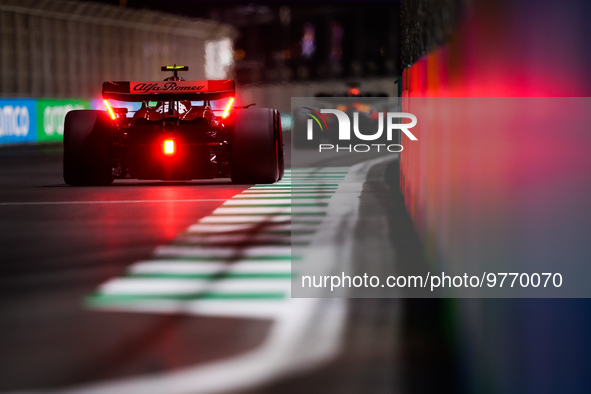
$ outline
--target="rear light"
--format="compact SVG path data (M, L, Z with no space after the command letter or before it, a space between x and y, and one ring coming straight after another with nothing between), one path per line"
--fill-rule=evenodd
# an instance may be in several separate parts
M228 115L234 101L234 97L231 97L227 104L222 116L224 118L226 118Z
M171 139L166 139L168 140L164 140L163 145L163 151L165 155L172 155L174 154L176 150L176 146L175 141Z
M103 101L109 115L112 119L113 120L115 120L117 117L110 104L107 99L104 99Z

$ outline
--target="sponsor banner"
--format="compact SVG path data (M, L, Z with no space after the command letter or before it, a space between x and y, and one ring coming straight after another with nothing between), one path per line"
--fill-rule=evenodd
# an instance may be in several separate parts
M85 109L90 109L90 102L87 100L68 100L46 99L36 100L37 108L37 133L38 141L59 141L63 139L64 125L65 116L70 110Z
M0 99L0 144L9 143L14 143L31 142L36 141L37 137L35 127L37 114L35 104L35 100L31 99Z

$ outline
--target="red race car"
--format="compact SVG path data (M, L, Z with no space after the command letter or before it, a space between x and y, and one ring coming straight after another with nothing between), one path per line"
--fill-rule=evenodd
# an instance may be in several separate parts
M186 81L178 76L178 71L187 71L188 66L164 66L161 71L172 71L174 75L162 81L110 81L103 84L102 94L107 111L93 110L72 110L65 117L63 175L66 183L73 186L108 185L115 179L139 179L184 180L228 177L235 183L272 183L281 179L284 173L282 131L279 111L264 108L234 107L235 83L231 80ZM131 112L126 106L133 103L138 108Z

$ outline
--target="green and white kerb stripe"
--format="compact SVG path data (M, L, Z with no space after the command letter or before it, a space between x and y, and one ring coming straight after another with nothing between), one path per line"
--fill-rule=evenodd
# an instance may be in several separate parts
M169 244L157 248L150 259L132 264L124 275L110 280L100 286L98 290L86 299L90 307L115 310L216 315L258 318L274 318L285 306L285 302L290 299L291 263L302 258L291 248L308 244L325 216L331 198L348 173L348 168L332 167L319 169L310 168L287 170L281 181L271 185L255 185L230 199L208 216L203 218L179 235Z

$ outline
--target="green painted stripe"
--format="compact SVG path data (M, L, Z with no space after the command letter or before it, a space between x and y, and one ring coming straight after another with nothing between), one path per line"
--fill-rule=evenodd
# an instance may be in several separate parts
M334 186L322 187L309 187L307 188L301 186L296 189L291 191L293 193L299 193L301 194L314 192L323 193L333 193L337 191L338 187ZM238 195L251 194L276 193L283 193L290 192L287 188L283 187L276 188L270 188L264 189L260 188L254 189L246 189L243 193Z
M252 197L242 198L244 197L233 199L233 201L248 200L265 200L286 199L329 199L333 196L329 195L325 196L319 195L317 196L312 196L308 197L302 196L296 196L274 197Z
M297 220L297 218L284 218L287 219L283 222L262 222L258 221L248 222L199 222L194 225L205 225L209 226L211 225L215 226L236 225L252 225L256 226L256 229L249 229L248 231L269 228L276 226L296 224L299 225L319 225L322 221L313 221ZM245 229L240 231L247 231Z
M290 225L296 224L297 225L308 225L312 226L319 225L322 221L299 221L295 218L292 220L287 220L284 222L262 222L258 221L248 222L207 222L195 224L196 225L219 226L223 226L227 225L231 226L242 225L252 225L257 227L253 229L235 230L229 230L229 232L238 231L266 231L267 228L271 228L275 226ZM208 234L211 232L207 232ZM214 234L218 234L217 232ZM225 232L221 232L220 234Z
M348 171L325 171L327 172L321 171L315 171L317 172L311 171L304 171L306 170L299 171L295 171L291 170L293 171L286 171L285 174L295 174L299 175L312 174L331 174L344 175L348 174Z
M246 204L245 205L239 204L224 205L221 207L222 209L227 208L255 208L253 209L261 208L265 208L270 207L268 208L283 207L324 207L328 206L328 203L294 203L296 204L288 203L276 203L274 204L262 204L258 205Z
M337 189L324 190L312 189L309 191L279 191L273 190L267 191L263 190L252 193L252 192L240 194L240 196L256 196L262 194L284 194L288 193L293 195L304 194L312 194L327 195L331 195L335 193Z
M289 233L292 235L305 235L312 234L316 233L317 230L292 230L290 231L286 231L289 235ZM279 235L285 233L281 231L274 231L276 232L270 231L269 230L269 234L275 234Z
M322 176L318 176L298 175L294 175L292 176L286 176L283 178L284 180L289 179L307 179L311 180L318 179L343 179L346 177L344 176L334 175Z
M298 220L298 218L293 218L291 222L292 225L318 225L322 223L321 221L302 220Z
M299 183L296 185L298 187L297 191L302 190L314 189L317 190L337 190L339 185L340 184L328 184L324 183L320 184L303 184ZM293 185L290 183L279 183L281 184L267 185L262 185L254 186L246 190L252 191L269 190L290 188Z
M174 256L176 257L170 258L166 258L162 259L158 258L153 258L146 260L141 261L141 263L161 263L164 261L169 261L169 260L173 263L180 262L178 263L198 265L205 263L226 263L230 265L235 264L235 259L231 258L225 259L200 259L188 257L183 258ZM269 266L283 265L294 264L298 263L302 258L301 256L297 256L292 259L265 259L261 258L255 259L247 258L243 258L237 257L242 262L243 260L254 261L263 264L269 264Z
M213 213L209 216L214 217L229 217L236 216L240 217L249 216L267 216L271 217L276 216L291 216L291 212L285 212L281 213L236 213L232 214L228 213L229 214L219 213Z
M278 230L274 231L270 230L263 230L259 231L256 229L249 229L247 230L230 230L222 232L197 231L191 232L185 232L178 235L182 237L185 236L193 236L214 237L232 235L256 236L261 235L292 235L297 234L301 235L306 234L312 234L316 232L316 230Z
M287 235L285 236L294 235L307 235L312 234L316 232L316 230L268 230L249 229L245 230L230 230L223 232L196 231L192 232L185 232L180 234L180 236L189 236L193 235L204 236L210 236L212 237L228 235Z
M297 184L295 189L291 189L291 185L279 185L275 187L269 188L261 188L263 187L247 189L249 192L243 194L250 194L253 192L258 193L281 192L296 192L309 193L313 191L318 192L335 192L338 190L338 186L325 186L327 187L320 186L308 186L301 184Z
M86 298L87 305L96 306L121 303L136 302L155 300L189 301L194 300L255 300L274 299L278 300L287 298L287 294L282 292L254 293L224 293L204 292L206 293L188 294L124 294L109 294L97 293Z
M209 216L220 217L228 217L237 216L241 217L250 216L271 216L269 217L278 216L290 216L294 215L307 216L305 215L312 216L324 216L327 214L324 212L281 212L277 213L230 213L226 214L222 213L215 213ZM258 222L259 224L262 222Z
M294 231L286 230L279 230L277 231L230 231L218 233L200 232L181 233L178 237L201 237L206 240L210 237L238 236L249 237L268 236L266 235L275 236L283 236L288 237L294 235L311 235L317 232L314 230L292 230ZM212 245L209 242L208 245Z
M270 185L255 185L251 187L251 190L255 188L270 187L293 187L291 186L298 187L328 187L337 187L340 185L338 184L294 184L296 185L288 184L274 184Z
M241 248L250 247L273 246L304 246L309 245L310 242L302 241L282 241L264 242L250 241L246 240L243 242L238 242L232 241L226 242L222 241L210 242L193 242L173 241L167 245L176 246L191 246L214 247L232 247Z
M291 273L275 273L271 272L267 273L245 273L223 272L224 271L216 273L198 274L196 273L188 274L162 272L158 273L133 273L122 277L125 279L203 279L210 280L233 279L291 279Z

